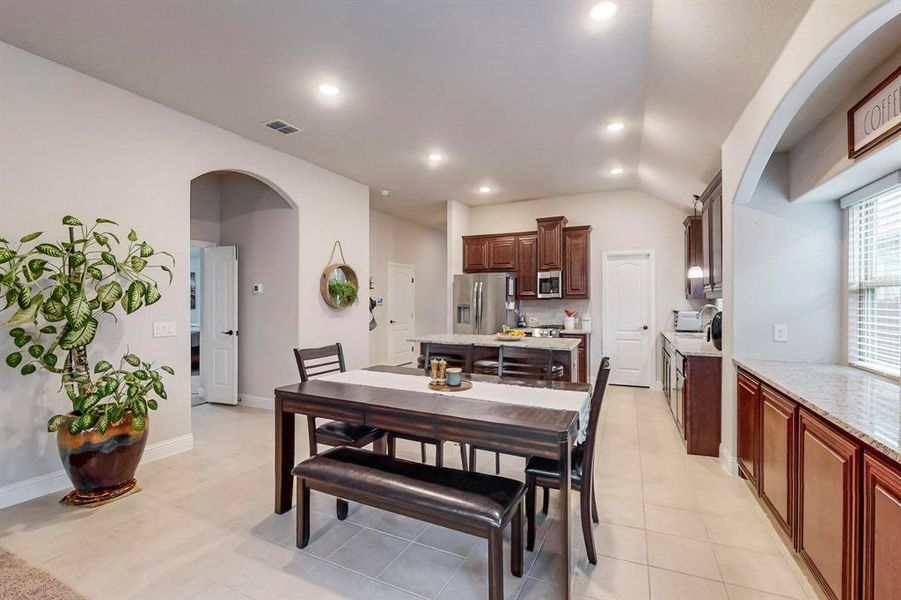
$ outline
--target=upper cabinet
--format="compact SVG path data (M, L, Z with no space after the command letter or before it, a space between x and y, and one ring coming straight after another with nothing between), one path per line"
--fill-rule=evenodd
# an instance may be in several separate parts
M564 246L563 231L568 219L561 216L537 219L538 237L538 271L562 270L564 261Z
M522 299L533 299L537 297L538 234L524 234L516 237L517 289L517 298Z
M707 269L704 262L703 247L702 216L690 216L685 219L684 223L685 275L685 299L705 299L704 287L705 279L688 277L688 271L693 265L703 268L706 275Z
M463 236L463 266L464 272L474 272L487 271L489 268L489 261L488 238L481 236Z
M516 240L516 236L512 235L501 235L488 238L488 269L494 271L500 270L509 271L515 270L516 266L516 249L515 244Z
M564 258L563 265L563 297L568 298L576 298L583 299L589 297L590 274L590 240L591 226L582 226L578 227L564 228L563 233L564 248L563 253Z
M707 297L720 297L722 293L722 181L722 173L719 171L700 197L703 206L702 213L702 222L703 268L705 272L704 285L704 292Z

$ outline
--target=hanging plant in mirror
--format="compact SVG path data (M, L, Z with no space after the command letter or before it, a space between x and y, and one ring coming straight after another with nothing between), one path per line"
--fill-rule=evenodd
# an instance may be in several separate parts
M335 241L329 263L323 271L320 283L320 290L323 300L330 306L337 309L343 309L357 303L359 286L357 277L355 272L346 262L340 241ZM336 249L340 254L341 262L334 262Z

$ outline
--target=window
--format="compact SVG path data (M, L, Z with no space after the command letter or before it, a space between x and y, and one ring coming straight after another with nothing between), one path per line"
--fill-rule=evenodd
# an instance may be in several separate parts
M849 364L896 378L901 374L901 250L901 186L895 185L888 189L848 206L849 237L848 250L848 271L849 275L848 298L848 356Z

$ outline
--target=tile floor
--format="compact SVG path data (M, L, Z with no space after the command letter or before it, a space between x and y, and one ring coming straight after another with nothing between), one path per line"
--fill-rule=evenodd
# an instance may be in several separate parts
M0 544L94 599L316 599L477 599L486 597L486 543L482 540L354 504L346 522L334 519L334 500L314 493L312 542L303 552L294 547L294 513L273 515L272 413L252 408L205 405L193 408L195 450L142 466L137 477L144 491L96 510L60 507L57 494L0 511ZM742 481L725 475L715 459L686 456L660 392L611 386L603 408L597 469L600 523L594 527L599 556L597 567L585 560L577 509L573 507L574 581L577 598L601 600L767 600L816 598L815 593ZM535 553L526 553L526 576L518 580L507 572L505 589L508 599L533 600L559 598L560 588L554 578L554 535L545 539L559 509L552 499L550 517L540 520ZM522 459L503 458L504 473L516 477L521 473ZM410 444L399 446L405 458L418 459L418 447ZM306 456L305 435L299 435L298 456ZM458 453L448 446L446 456L458 461ZM479 467L492 468L494 462L484 457Z

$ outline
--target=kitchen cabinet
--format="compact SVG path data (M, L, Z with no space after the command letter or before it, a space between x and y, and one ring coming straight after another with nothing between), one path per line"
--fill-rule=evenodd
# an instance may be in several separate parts
M706 297L721 297L722 291L722 184L722 173L719 172L700 196L702 204L702 253L703 267L705 271L704 290Z
M860 473L861 445L802 407L799 415L798 466L798 519L796 549L822 587L828 597L840 600L850 600L857 597L859 543L858 538L861 478Z
M465 273L474 272L488 271L488 238L483 236L463 236L463 269Z
M537 218L538 252L538 271L557 270L562 270L564 263L564 241L563 230L567 222L566 217Z
M684 379L681 396L683 406L681 410L684 426L684 436L686 451L690 454L710 456L719 456L719 449L721 438L721 357L692 355L685 356L676 351L676 364L677 370L682 363Z
M661 367L662 371L661 378L663 393L668 405L670 405L672 412L672 378L673 352L672 345L665 337L661 336Z
M585 333L569 333L564 330L559 333L560 338L566 338L579 339L581 344L577 347L578 365L577 382L582 383L589 383L590 357L589 334Z
M516 237L513 235L499 235L488 238L488 269L491 271L513 271L516 267Z
M901 556L901 472L875 453L864 450L863 466L862 581L862 600L887 600L896 598L901 588L901 571L898 561Z
M760 388L760 468L758 484L761 497L770 509L777 522L789 538L793 537L794 515L794 499L795 461L794 457L796 422L796 407L794 403L766 385ZM741 424L739 428L746 428L748 424Z
M759 440L758 436L760 415L760 384L754 379L740 372L737 381L737 412L738 416L737 441L737 460L740 474L748 480L756 488L758 484L759 456Z
M684 257L685 295L686 299L705 299L704 278L688 278L688 271L693 266L700 266L706 273L703 252L702 216L688 216L684 222Z
M537 298L538 239L537 234L517 235L515 243L515 250L517 270L517 299L532 299Z
M685 438L685 429L684 425L685 407L685 375L684 358L677 352L674 357L674 375L675 383L673 390L674 400L672 404L671 409L677 427L684 444Z
M563 228L563 297L573 299L585 299L589 297L590 274L590 239L591 227L587 226Z

